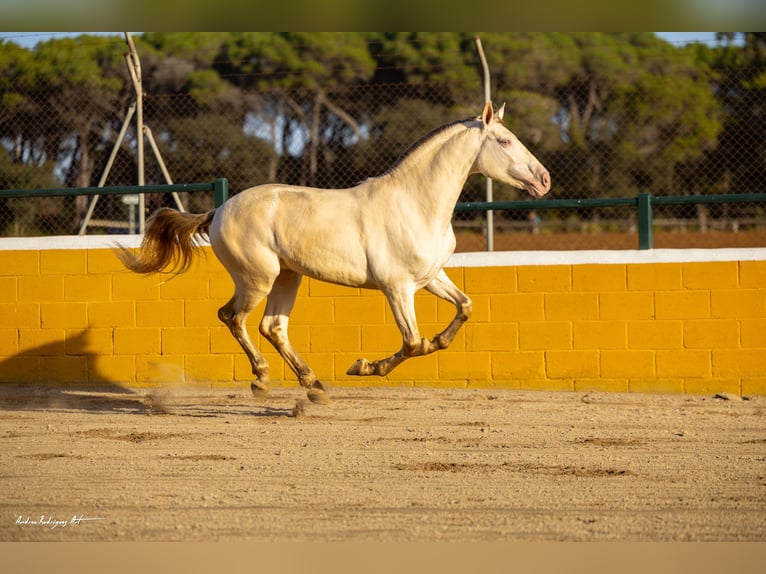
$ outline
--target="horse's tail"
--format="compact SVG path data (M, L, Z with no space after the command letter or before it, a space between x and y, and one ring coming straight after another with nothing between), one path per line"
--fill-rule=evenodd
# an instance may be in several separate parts
M202 214L183 213L170 208L160 208L147 221L145 234L138 251L134 252L122 246L118 246L117 256L129 270L143 274L158 272L169 267L169 271L177 275L187 270L192 263L193 257L199 248L195 235L207 236L216 209Z

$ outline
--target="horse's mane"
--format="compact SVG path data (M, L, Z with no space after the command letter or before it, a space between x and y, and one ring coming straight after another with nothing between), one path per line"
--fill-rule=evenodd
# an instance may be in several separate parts
M413 144L397 159L395 163L388 168L382 175L388 175L396 170L409 158L429 141L459 124L464 124L475 120L475 118L463 118L465 119L455 120L434 129L424 135Z

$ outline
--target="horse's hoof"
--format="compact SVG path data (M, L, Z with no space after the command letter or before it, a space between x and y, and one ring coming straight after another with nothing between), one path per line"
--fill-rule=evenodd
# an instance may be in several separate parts
M269 392L269 387L267 384L259 382L251 382L251 391L253 396L257 399L265 399Z
M366 359L362 358L357 360L347 371L347 375L359 376L370 375L370 362Z
M324 388L319 381L315 381L307 391L307 396L310 401L317 404L322 404L327 405L330 401L330 396Z

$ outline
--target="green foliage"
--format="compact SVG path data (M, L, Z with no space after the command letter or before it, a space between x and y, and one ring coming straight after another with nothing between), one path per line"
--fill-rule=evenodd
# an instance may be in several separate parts
M445 106L435 106L421 100L408 98L400 100L393 105L382 107L373 118L372 136L367 145L360 146L360 154L356 157L357 167L363 171L367 165L369 170L368 176L379 175L395 163L398 158L421 137L436 127L455 119ZM369 166L374 157L375 163ZM394 126L398 129L390 129Z
M141 58L151 56L153 61L169 58L189 61L200 67L211 67L222 46L231 34L224 32L149 32L141 35L135 42ZM147 53L146 48L152 50Z
M8 184L6 188L13 189L30 189L49 188L54 187L55 183L52 173L52 164L36 165L12 161L10 155L4 151L0 149L0 180Z
M723 129L715 149L709 152L705 158L716 167L706 177L706 183L723 193L761 191L766 184L766 175L763 167L766 163L766 123L764 119L764 104L766 100L766 81L763 70L766 65L766 32L749 32L744 34L744 45L740 46L729 43L717 48L697 48L696 58L711 68L714 90L721 110ZM734 35L727 35L728 40L732 40Z
M264 181L267 177L270 162L274 159L275 155L266 143L253 137L246 136L239 125L224 116L212 114L199 116L195 118L181 118L170 121L165 136L165 141L161 146L162 155L170 173L184 173L189 182L209 182L225 173L229 179L231 189L241 190L257 181Z
M434 102L445 102L449 105L465 105L469 102L477 100L476 95L480 94L480 79L477 74L477 59L470 37L460 33L446 32L429 33L405 32L367 34L371 51L377 62L378 69L376 76L378 81L386 83L402 83L421 88L414 91L422 99Z
M513 90L534 92L543 95L554 96L558 86L564 86L573 81L582 63L582 55L572 34L546 33L523 33L507 34L493 33L481 35L485 52L488 56L490 71L496 83L497 90Z
M349 82L362 82L370 79L375 69L375 63L370 54L363 36L355 33L235 32L227 35L217 56L215 67L223 75L231 78L232 82L242 87L251 87L261 90L304 88L311 89L326 89Z
M195 70L190 72L186 77L186 83L183 88L199 105L213 104L228 87L219 75L214 70Z
M36 220L38 216L50 211L50 208L62 204L58 198L48 198L32 201L13 198L2 198L0 193L0 234L15 235L37 234L41 232ZM7 187L13 189L36 189L53 187L52 166L47 164L39 166L12 161L8 153L0 148L0 179ZM3 223L11 229L3 229Z
M481 69L472 33L155 32L135 37L142 65L144 113L175 181L205 181L222 176L230 178L232 191L273 179L330 187L343 187L386 170L416 139L444 122L478 113L483 102ZM766 89L766 35L747 32L743 46L731 42L733 36L722 36L720 45L678 48L649 33L512 33L480 33L491 72L494 104L506 103L506 123L551 170L557 197L622 196L642 191L660 194L745 190L746 185L765 184L766 129L762 120ZM100 174L134 92L124 59L125 45L123 37L84 35L41 43L30 51L10 42L0 42L0 140L6 151L0 164L0 188L52 183L53 173L67 185L92 185ZM130 130L117 158L134 162L136 134ZM466 187L466 196L481 196L481 182L472 180ZM121 181L136 168L130 164L119 169ZM495 196L514 198L517 192L500 188ZM147 176L161 181L161 173L152 168Z

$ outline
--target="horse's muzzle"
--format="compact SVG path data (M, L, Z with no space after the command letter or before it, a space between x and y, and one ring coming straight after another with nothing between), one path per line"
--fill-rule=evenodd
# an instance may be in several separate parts
M551 180L549 172L543 168L536 174L536 180L531 182L527 186L527 190L530 195L537 198L541 198L549 192L551 184Z

